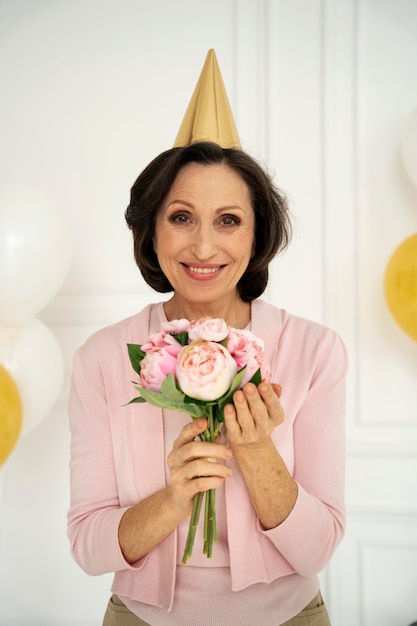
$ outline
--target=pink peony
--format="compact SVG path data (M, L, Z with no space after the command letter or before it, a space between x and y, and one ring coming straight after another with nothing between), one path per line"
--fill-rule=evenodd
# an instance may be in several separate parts
M248 382L259 368L261 369L261 375L262 381L270 382L271 373L269 364L267 363L263 349L264 345L262 340L258 338L249 330L242 330L230 328L228 337L227 348L235 360L239 370L246 365L246 369L241 384L241 386Z
M141 363L140 377L139 381L141 387L154 391L159 392L163 381L169 373L175 373L178 355L181 350L181 346L174 338L174 344L169 344L165 347L154 347L147 352Z
M223 319L211 318L201 318L190 323L189 334L190 340L202 339L208 341L219 342L225 339L228 334L228 327L226 323Z
M184 346L179 354L176 372L178 383L185 394L193 398L205 401L210 401L218 399L228 390L237 371L237 366L235 361L228 351L220 344L209 341L196 340L188 346Z

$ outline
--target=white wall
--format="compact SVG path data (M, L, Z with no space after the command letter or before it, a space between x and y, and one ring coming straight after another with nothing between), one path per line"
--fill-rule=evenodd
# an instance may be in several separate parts
M286 255L274 263L267 296L274 304L333 326L343 335L350 353L347 435L347 498L349 521L346 538L322 579L334 626L406 626L417 618L417 345L395 323L386 309L382 287L384 271L390 255L403 239L417 231L417 189L408 179L401 161L400 134L417 104L417 4L412 0L175 0L1 0L0 5L0 186L22 182L45 193L66 218L76 246L71 270L59 294L40 315L61 343L66 365L66 380L59 403L37 428L20 440L0 474L0 626L100 626L112 577L88 578L70 559L65 529L68 500L68 435L66 405L72 352L93 330L133 312L157 297L147 289L133 263L129 233L124 225L123 214L134 178L153 156L171 146L209 48L215 47L244 148L274 169L278 184L289 193L296 222L295 240Z

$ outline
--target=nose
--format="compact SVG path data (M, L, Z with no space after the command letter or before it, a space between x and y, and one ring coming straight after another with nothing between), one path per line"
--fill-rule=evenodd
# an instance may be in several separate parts
M216 253L218 248L217 245L217 234L215 230L211 225L200 223L194 230L191 236L191 250L195 256L200 261L206 261L212 258Z

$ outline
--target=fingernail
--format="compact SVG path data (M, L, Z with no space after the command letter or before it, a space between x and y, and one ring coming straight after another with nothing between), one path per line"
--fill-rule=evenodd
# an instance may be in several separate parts
M237 391L234 398L235 402L241 403L245 401L245 398L243 392L239 390L240 391Z

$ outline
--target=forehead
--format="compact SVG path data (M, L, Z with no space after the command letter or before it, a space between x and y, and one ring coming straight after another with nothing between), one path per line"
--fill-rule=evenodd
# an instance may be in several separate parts
M189 163L182 168L178 173L167 195L167 201L169 202L182 195L189 195L198 198L205 198L209 197L214 198L237 202L238 204L245 203L251 204L250 199L250 191L246 183L240 175L226 164L215 164L205 165L197 163Z

